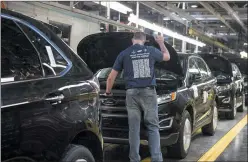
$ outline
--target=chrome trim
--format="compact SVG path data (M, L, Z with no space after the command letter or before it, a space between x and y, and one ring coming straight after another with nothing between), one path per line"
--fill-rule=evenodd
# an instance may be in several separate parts
M1 108L3 108L15 106L26 104L30 103L27 101L25 102L23 102L12 104L1 106Z
M231 99L232 98L228 97L221 100L223 101L221 102L225 103L229 103Z
M159 125L159 129L162 129L171 128L172 126L173 121L174 117L170 117L165 119L164 119L160 121L159 120L159 124L165 121L166 121L170 120L170 124L167 126L160 127Z

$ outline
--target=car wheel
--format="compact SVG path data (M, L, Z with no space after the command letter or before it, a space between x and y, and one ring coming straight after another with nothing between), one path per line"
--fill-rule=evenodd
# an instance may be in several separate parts
M237 109L238 112L243 112L245 107L245 94L243 92L242 99L242 105L239 107Z
M236 104L236 97L234 97L234 102L233 102L231 111L226 113L226 118L231 120L235 119L235 118L237 111L236 106L235 108Z
M95 160L91 152L85 147L81 145L75 145L71 144L71 146L70 144L61 161L62 162L95 162Z
M180 158L181 159L186 157L188 153L189 148L191 143L192 130L191 117L188 111L186 111L183 113L182 120L182 124L179 133L179 137L177 143L173 145L168 147L168 154L166 154L170 157L176 158Z
M203 134L213 136L215 133L216 127L217 129L218 121L218 111L216 105L216 103L214 103L213 112L211 123L208 123L210 124L204 126L203 128L202 126L202 132Z

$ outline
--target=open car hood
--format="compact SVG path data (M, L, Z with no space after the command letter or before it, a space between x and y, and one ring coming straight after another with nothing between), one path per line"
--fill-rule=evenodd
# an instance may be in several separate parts
M90 35L81 40L79 44L78 43L77 51L78 55L85 61L91 70L95 73L100 69L112 67L115 61L115 60L119 54L121 52L133 44L131 40L133 36L133 33L129 32L111 32L109 33L101 33ZM164 69L172 72L178 75L183 75L183 71L181 66L179 60L177 53L173 47L167 43L165 43L165 44L167 48L170 53L170 61L159 63L155 65L161 67ZM147 35L147 41L145 45L148 45L153 46L159 49L158 45L155 41L153 36Z
M200 56L204 59L211 71L218 72L222 72L230 76L234 75L232 73L232 69L231 62L230 62L226 59L223 57L213 54L200 54Z
M233 59L235 58L228 58L229 61L236 64L243 75L248 75L248 59L238 58Z

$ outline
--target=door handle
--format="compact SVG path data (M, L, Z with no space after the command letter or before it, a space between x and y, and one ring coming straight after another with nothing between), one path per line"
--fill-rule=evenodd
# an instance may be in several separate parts
M53 105L60 103L61 103L61 101L65 98L63 94L62 94L55 96L46 98L45 100L48 101L52 102L52 106Z

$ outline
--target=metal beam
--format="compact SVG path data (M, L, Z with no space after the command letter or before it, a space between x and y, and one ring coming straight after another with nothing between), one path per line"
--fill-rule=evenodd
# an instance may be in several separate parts
M219 20L216 16L212 15L202 15L196 14L198 15L190 15L193 17L197 20L200 21L212 21ZM247 20L247 14L241 14L239 15L238 15L241 20ZM226 20L233 20L233 18L228 15L222 15L222 17Z
M170 11L166 10L163 8L159 6L158 6L155 4L151 2L139 2L146 6L150 8L155 10L161 14L170 18L182 24L186 25L186 22L179 17L174 14L173 15Z
M171 3L167 3L167 5L165 6L163 6L170 10L176 12L180 17L185 18L189 21L194 23L203 28L203 29L205 28L204 24L203 24L196 19L192 16L184 11L186 8L184 9L183 10L176 7L172 4Z
M199 2L203 7L207 9L207 10L218 18L221 20L219 21L221 21L229 28L234 32L236 32L224 18L217 12L215 10L211 5L206 2Z
M139 2L137 0L136 5L136 12L137 20L138 22L139 18ZM138 28L138 23L137 21L136 23L136 28Z
M92 19L98 20L99 22L106 23L120 27L124 28L128 30L135 31L140 31L140 30L134 27L130 26L120 23L117 22L112 20L107 19L101 16L96 15L88 12L86 12L82 10L76 9L76 8L74 9L69 6L64 6L66 5L59 4L55 2L35 2L27 1L23 3L25 3L40 7L47 9L63 14L72 15L70 16L81 18L81 19L86 17Z
M238 15L228 4L227 2L218 2L217 4L221 5L219 6L225 9L231 17L237 21L243 29L247 35L247 32L248 34L247 28Z
M210 36L203 35L203 34L198 32L191 28L190 30L189 28L189 34L192 35L196 36L203 40L204 41L209 44L216 45L214 46L222 48L228 51L234 51L223 44L217 41L213 38L208 37Z
M203 8L189 8L184 10L186 11L184 12L209 12L207 9ZM247 12L247 8L234 8L234 11L236 11L240 13L242 12L246 13ZM220 9L216 9L216 12L221 12L224 10Z

